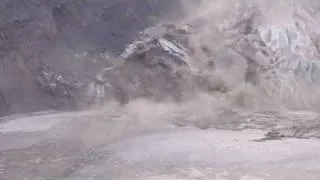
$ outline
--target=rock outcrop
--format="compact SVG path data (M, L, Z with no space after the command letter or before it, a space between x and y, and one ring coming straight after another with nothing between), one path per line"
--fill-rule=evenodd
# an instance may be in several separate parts
M46 1L38 0L10 0L1 2L0 29L0 53L1 57L0 66L0 115L33 111L45 109L61 109L72 108L71 104L73 98L64 99L65 96L74 97L69 92L64 94L65 90L69 85L58 83L60 85L52 86L60 80L54 78L72 79L86 84L94 80L95 74L109 64L102 54L108 53L117 56L124 50L125 45L133 41L140 31L157 23L166 16L180 18L184 13L180 2L164 0L148 0L128 1L112 0L80 1L50 0ZM50 78L45 77L44 67L51 72Z
M128 2L117 0L76 1L54 0L45 1L37 0L2 1L0 6L3 10L0 16L0 115L49 109L72 109L91 104L101 103L113 98L124 104L133 98L145 97L158 101L170 99L180 101L190 98L196 91L213 92L227 92L243 83L259 84L262 76L272 76L276 72L286 73L294 71L294 75L298 75L313 83L318 80L319 68L318 61L319 57L318 38L316 14L304 8L293 10L293 21L285 25L273 24L266 21L267 17L260 9L247 7L233 10L240 13L234 17L229 17L212 23L210 18L202 16L174 24L166 23L158 24L165 19L175 22L185 14L180 1L158 0L141 0Z

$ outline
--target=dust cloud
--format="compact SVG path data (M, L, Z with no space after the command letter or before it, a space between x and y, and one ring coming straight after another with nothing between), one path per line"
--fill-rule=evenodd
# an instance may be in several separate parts
M188 15L185 19L173 24L180 25L188 24L196 30L190 44L195 54L187 60L191 67L188 73L206 77L204 87L212 87L207 91L194 88L195 92L189 94L189 89L181 88L177 91L185 91L188 98L178 101L168 98L157 101L151 98L137 98L131 99L124 105L112 100L97 106L93 106L82 112L59 114L53 114L31 117L31 128L24 124L30 125L28 118L14 123L4 124L4 131L41 131L54 124L54 128L40 136L19 138L11 135L19 140L10 142L5 135L4 148L19 146L29 146L28 138L33 140L31 144L54 139L47 147L42 145L30 147L25 150L8 151L7 155L0 157L0 162L9 162L14 164L12 172L9 176L38 177L40 172L37 168L51 169L42 173L44 177L51 173L53 177L63 177L63 179L81 179L115 177L119 179L144 179L138 177L139 173L148 176L147 180L168 179L228 179L228 172L217 172L213 169L197 168L192 168L184 170L169 167L164 170L166 175L159 174L157 165L152 158L148 159L147 150L164 164L172 161L171 157L179 153L182 160L177 162L179 166L190 165L187 159L195 155L200 154L199 158L214 155L216 159L221 156L221 161L228 159L233 162L243 161L243 154L248 155L248 160L266 159L270 161L275 150L283 153L277 154L280 159L291 151L294 157L296 152L317 151L320 145L314 141L306 141L307 147L302 142L307 138L320 138L318 115L309 111L319 112L318 105L320 95L317 90L319 85L307 81L303 78L297 78L293 72L289 71L284 72L276 68L271 71L260 69L248 62L246 58L236 53L232 45L244 36L250 36L258 26L270 25L295 24L293 12L303 7L315 9L320 6L316 1L307 1L289 0L280 2L275 0L201 0L183 4ZM308 168L301 169L301 163L297 161L296 165L291 168L285 169L276 164L270 168L262 169L264 164L257 168L229 169L231 173L240 174L246 172L252 174L265 171L273 175L266 179L276 179L286 174L298 178L299 173ZM265 131L277 130L280 137L301 138L297 141L293 140L295 146L279 141L266 142L259 144L251 138L263 138ZM146 157L146 161L151 167L132 165L126 169L124 160L128 156L132 158ZM234 179L262 179L251 175L245 175ZM235 132L248 129L253 130L258 128L259 133ZM210 53L209 58L200 50L206 46ZM256 70L248 80L248 72L252 66ZM200 131L209 128L234 131ZM190 83L184 87L193 87L193 82L184 81L180 83ZM126 157L118 162L109 159L122 157ZM307 31L306 34L313 36L318 32ZM308 158L304 163L305 167L309 167L310 163ZM221 153L214 154L221 144ZM214 61L214 69L207 65ZM155 164L155 177L151 169ZM38 156L44 156L47 162L43 161ZM157 87L164 85L162 80ZM237 154L240 147L243 153ZM113 147L114 143L118 144L118 148ZM161 140L169 143L157 143ZM36 158L33 162L27 158ZM113 174L115 170L119 170L118 174ZM20 174L15 169L23 170ZM163 129L164 133L156 134ZM21 145L22 140L28 142ZM33 165L35 161L42 163ZM308 169L309 177L312 170ZM35 127L40 122L41 127ZM206 158L198 160L205 162ZM211 159L211 165L216 163ZM173 146L169 150L164 148ZM183 156L189 153L190 157ZM252 151L257 156L252 156ZM319 159L313 159L316 163Z
M315 29L319 27L319 23L316 19L319 15L319 11L320 3L316 1L301 1L297 0L275 1L268 1L246 0L239 1L225 0L227 1L217 0L213 1L203 0L196 10L187 5L189 8L189 16L185 19L184 23L196 24L201 23L200 27L194 42L196 43L200 42L208 46L214 55L221 53L229 53L228 50L238 39L251 33L252 32L246 32L240 29L253 28L261 26L288 26L297 24L302 15L306 25L300 29L304 35L313 38L319 34ZM305 110L318 111L317 107L320 97L318 92L319 84L315 83L309 83L306 79L302 78L296 77L293 72L281 72L281 69L273 69L269 72L261 72L257 73L255 78L259 79L259 83L253 85L243 81L238 78L246 72L248 64L241 59L233 59L233 66L236 64L236 68L226 72L218 69L214 70L217 76L222 79L225 84L236 84L226 94L227 98L226 103L234 105L229 108L245 108L254 109L252 108L266 109L273 108L278 109L284 108L294 110ZM228 59L214 57L216 64L222 63ZM307 51L318 45L312 44L305 44ZM312 58L319 58L319 50Z
M186 11L189 15L181 21L175 23L180 25L188 24L196 28L197 31L192 40L192 47L195 51L194 59L188 59L193 68L211 75L212 80L207 82L212 86L220 86L227 87L227 91L223 92L219 91L215 91L209 93L201 91L195 93L188 100L178 103L168 99L167 101L155 102L146 98L131 100L128 104L121 108L125 113L129 113L131 117L137 120L143 120L155 122L167 119L174 114L184 114L184 118L197 116L200 119L212 117L213 118L222 111L245 111L249 112L266 111L288 111L293 110L318 111L318 105L320 95L318 91L319 85L315 83L311 84L304 79L300 79L294 76L293 72L282 72L274 68L272 72L258 72L255 76L259 83L251 83L246 81L245 77L248 70L248 62L240 56L232 56L231 62L224 55L232 54L229 49L237 40L243 36L247 36L243 29L248 28L240 23L251 23L245 25L253 28L258 26L269 25L280 25L295 24L296 20L294 14L295 11L303 8L316 9L320 4L315 1L300 1L296 0L278 1L268 1L246 0L239 1L227 0L204 0L190 3L186 1L184 5ZM201 53L197 54L204 45L209 48L212 53L212 58L207 58ZM110 109L115 103L109 103L104 105L101 109ZM211 69L205 66L213 60L216 67ZM310 34L313 32L306 32Z

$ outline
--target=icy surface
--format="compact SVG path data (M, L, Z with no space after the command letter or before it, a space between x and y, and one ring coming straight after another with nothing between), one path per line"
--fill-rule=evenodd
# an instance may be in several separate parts
M200 130L196 127L181 128L170 125L167 113L148 116L140 114L138 121L134 119L133 110L125 111L116 108L97 112L41 114L23 118L11 119L0 124L3 129L0 135L1 144L0 149L0 178L7 180L18 180L26 177L32 179L43 179L84 180L91 179L96 180L113 178L126 180L133 179L184 179L191 180L199 178L232 180L245 179L284 179L310 179L319 177L320 143L318 139L309 139L289 137L261 141L272 121L285 128L290 121L312 124L315 115L304 112L292 114L295 118L287 116L287 122L278 123L276 116L268 116L270 124L266 123L266 117L250 115L258 121L249 121L241 115L232 115L240 124L235 124L226 116L219 119L212 119L212 123L216 123L228 130L209 129L205 130ZM240 125L244 126L249 123L260 125L261 130L248 130L236 131L230 130ZM301 126L301 131L310 131L310 127L305 129ZM152 120L156 116L165 121Z
M22 118L14 121L10 121L6 123L0 125L0 133L4 133L23 132L29 132L46 131L52 128L54 125L66 120L66 119L61 118L43 117L39 116L41 117L26 118Z
M146 136L132 138L112 145L105 149L115 151L114 158L119 158L123 161L134 164L135 163L152 161L155 165L156 162L176 165L179 163L205 162L214 166L219 166L237 164L242 164L261 163L298 159L306 155L312 156L313 155L319 156L320 155L316 152L320 150L320 142L313 140L288 139L281 141L268 141L263 143L254 141L264 136L263 132L255 131L234 132L230 131L214 130L210 131L192 130L187 130L183 131L157 133Z

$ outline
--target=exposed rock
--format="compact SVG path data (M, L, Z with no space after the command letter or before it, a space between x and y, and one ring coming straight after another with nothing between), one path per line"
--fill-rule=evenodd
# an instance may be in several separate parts
M107 83L114 88L116 92L121 93L115 96L117 97L121 97L128 100L120 100L124 103L130 99L133 98L145 97L159 101L166 100L169 98L178 101L180 101L186 98L191 98L189 93L193 92L197 77L195 72L192 71L192 66L189 62L193 55L192 48L190 41L193 32L191 27L185 26L180 26L169 24L163 24L161 25L147 29L141 33L140 37L126 48L119 58L123 60L123 63L118 65L113 68L107 68L98 75L98 79Z
M241 12L237 17L222 23L229 28L223 28L219 24L211 29L210 19L188 22L190 24L165 24L154 26L164 19L176 20L185 15L181 3L177 1L173 2L168 0L141 0L129 2L116 0L75 1L55 0L44 1L38 0L9 0L1 3L0 30L0 52L1 58L0 69L0 115L4 113L36 111L40 108L48 109L68 108L77 104L100 103L115 96L119 101L125 104L132 98L145 97L157 100L164 100L172 98L178 101L189 98L196 89L207 92L217 91L226 92L244 82L249 81L257 85L261 74L268 73L275 69L286 72L294 70L295 74L315 82L319 73L319 63L318 32L314 30L318 22L315 14L308 10L296 9L293 14L295 20L289 25L272 25L268 22L264 22L265 14L254 8L250 9L243 8ZM111 64L119 64L110 69ZM199 31L208 28L206 33ZM207 38L209 42L201 42ZM219 36L216 40L212 36ZM198 39L199 33L203 36ZM106 54L111 55L106 58Z
M0 52L1 58L0 69L0 90L1 94L0 103L0 115L13 113L35 111L43 109L50 109L59 107L59 109L72 108L67 97L61 105L61 97L70 96L63 93L67 85L59 83L54 89L51 82L59 82L56 78L61 76L67 79L76 79L85 84L79 91L83 94L84 88L89 86L90 82L94 82L95 73L107 66L106 58L99 57L101 53L109 52L110 54L119 55L124 49L126 44L133 41L140 31L159 22L164 16L180 18L184 14L180 2L164 0L144 0L132 1L107 0L83 1L73 0L69 1L63 0L50 0L46 1L38 0L9 0L0 3L1 14L0 19ZM48 79L44 78L43 67L49 67L54 75ZM81 54L87 52L86 58L79 58L73 54ZM72 86L69 91L76 91Z
M70 76L64 76L60 74L58 74L48 67L45 66L41 68L39 76L37 78L37 82L39 83L40 87L44 89L44 90L53 94L53 96L60 97L64 97L69 98L73 96L74 92L81 88L83 85L83 83L78 81L74 79L70 79Z

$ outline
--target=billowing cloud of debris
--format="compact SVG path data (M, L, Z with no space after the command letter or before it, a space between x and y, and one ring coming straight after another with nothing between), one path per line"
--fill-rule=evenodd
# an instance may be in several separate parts
M267 1L207 1L203 0L196 8L189 7L190 12L188 17L178 22L161 24L142 31L138 39L128 45L124 52L120 55L121 63L111 68L107 68L99 74L99 80L115 94L108 97L114 97L124 104L131 99L142 97L159 101L164 101L169 99L179 102L192 99L199 93L207 93L213 96L223 96L235 106L243 108L262 106L262 108L283 106L292 109L310 109L316 106L318 99L317 93L319 70L319 45L317 27L319 23L317 19L318 12L314 8L320 5L309 2L288 1L279 4Z
M36 91L30 88L30 98L37 99L38 94L46 94L38 100L46 104L46 108L85 107L92 105L99 105L115 100L124 105L132 100L142 98L157 102L170 101L178 103L192 100L200 94L205 94L214 99L223 97L225 103L239 108L264 107L284 107L292 109L314 109L318 103L319 49L319 11L320 3L310 0L306 1L290 0L281 2L273 1L243 0L239 1L227 0L216 0L182 1L182 5L169 6L170 2L151 0L143 2L141 6L114 1L98 1L78 3L59 1L49 4L40 4L45 15L50 23L41 27L46 31L34 31L34 37L38 37L40 32L51 35L46 38L46 46L42 43L32 43L42 52L43 47L51 47L40 56L36 53L28 53L28 48L17 48L17 53L10 51L14 59L21 58L15 54L26 52L21 61L27 57L31 59L24 64L17 60L17 64L28 70L35 69L34 73L23 74L24 82L23 87L37 87ZM10 109L19 103L11 101L8 95L14 92L0 87L0 109ZM8 22L13 29L18 24L31 22L33 9L25 12L24 21L13 20ZM124 16L116 16L112 10L120 9L129 10ZM168 13L167 7L175 7L174 11L181 12L178 17L177 13ZM20 8L19 4L9 4L7 9ZM7 77L15 77L6 75L3 81L9 82ZM152 18L144 19L149 13ZM6 42L13 38L9 37L2 42ZM35 80L27 80L28 75ZM167 13L165 17L157 16ZM32 68L24 66L29 63ZM38 42L36 38L31 42Z

